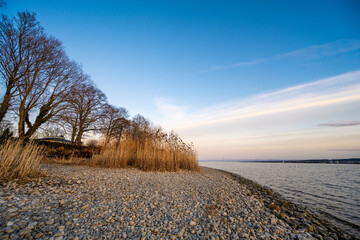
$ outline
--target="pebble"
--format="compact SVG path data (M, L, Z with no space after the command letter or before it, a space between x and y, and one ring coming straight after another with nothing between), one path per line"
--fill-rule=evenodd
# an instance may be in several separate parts
M20 231L19 235L22 236L24 236L31 233L33 231L31 229L27 228L25 229L21 231Z
M331 235L335 240L336 234L324 226L318 228L328 232L329 236L322 233L307 233L305 229L295 229L271 210L250 191L249 185L240 182L226 173L214 169L202 168L200 173L196 172L182 171L176 173L170 172L145 172L135 169L111 169L93 168L85 166L72 166L44 164L42 168L46 171L48 176L41 179L19 184L12 181L0 186L0 220L0 237L14 239L21 238L58 240L67 239L99 239L104 238L119 239L229 239L327 239ZM292 221L302 221L292 216L285 216ZM309 219L308 228L313 223Z

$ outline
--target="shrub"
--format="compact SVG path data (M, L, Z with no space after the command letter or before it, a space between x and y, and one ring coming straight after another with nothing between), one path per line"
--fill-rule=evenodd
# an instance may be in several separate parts
M39 146L29 143L25 144L19 141L15 142L11 141L7 141L7 142L1 145L0 154L0 180L23 179L30 177L37 177L40 173L40 162L42 159L42 155L43 148Z
M93 148L75 145L64 144L63 146L55 147L52 146L46 147L44 153L47 157L52 158L59 158L68 159L73 157L78 158L90 158L92 157L94 153L99 153L99 147L93 147Z

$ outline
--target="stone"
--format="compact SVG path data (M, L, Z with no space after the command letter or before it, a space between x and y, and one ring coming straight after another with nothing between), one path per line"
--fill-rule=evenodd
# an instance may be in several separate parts
M89 205L87 204L85 205L81 208L83 210L89 208Z
M23 229L25 230L20 231L19 235L22 237L27 236L25 235L31 234L32 230L28 228Z
M277 223L276 218L272 218L271 221L271 225L276 225Z
M36 234L35 237L37 239L42 237L45 235L41 232L40 232Z
M7 227L6 229L5 227L5 232L9 234L13 233L14 231L15 230L9 227Z
M61 230L55 234L54 237L63 236L64 234L65 233Z
M28 226L28 228L33 228L39 223L37 222L30 222Z
M45 224L49 225L53 225L54 223L54 219L51 219L45 222L47 223Z

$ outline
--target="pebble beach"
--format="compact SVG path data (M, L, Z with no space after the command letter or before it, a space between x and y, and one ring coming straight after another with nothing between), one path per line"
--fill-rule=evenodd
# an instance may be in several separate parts
M68 239L331 239L356 239L333 226L326 220L301 207L288 202L272 191L237 175L209 168L201 168L201 172L182 171L178 172L146 172L135 169L94 168L86 166L78 166L43 164L42 169L46 172L46 176L26 182L9 181L0 185L0 239L51 239L55 240Z

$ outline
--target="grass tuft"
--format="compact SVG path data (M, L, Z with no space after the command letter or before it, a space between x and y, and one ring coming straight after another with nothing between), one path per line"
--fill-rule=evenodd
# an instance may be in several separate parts
M24 179L33 177L37 177L41 174L40 167L40 162L43 157L42 154L43 148L34 144L30 143L24 144L21 142L8 141L0 146L0 181L6 181L14 179Z

